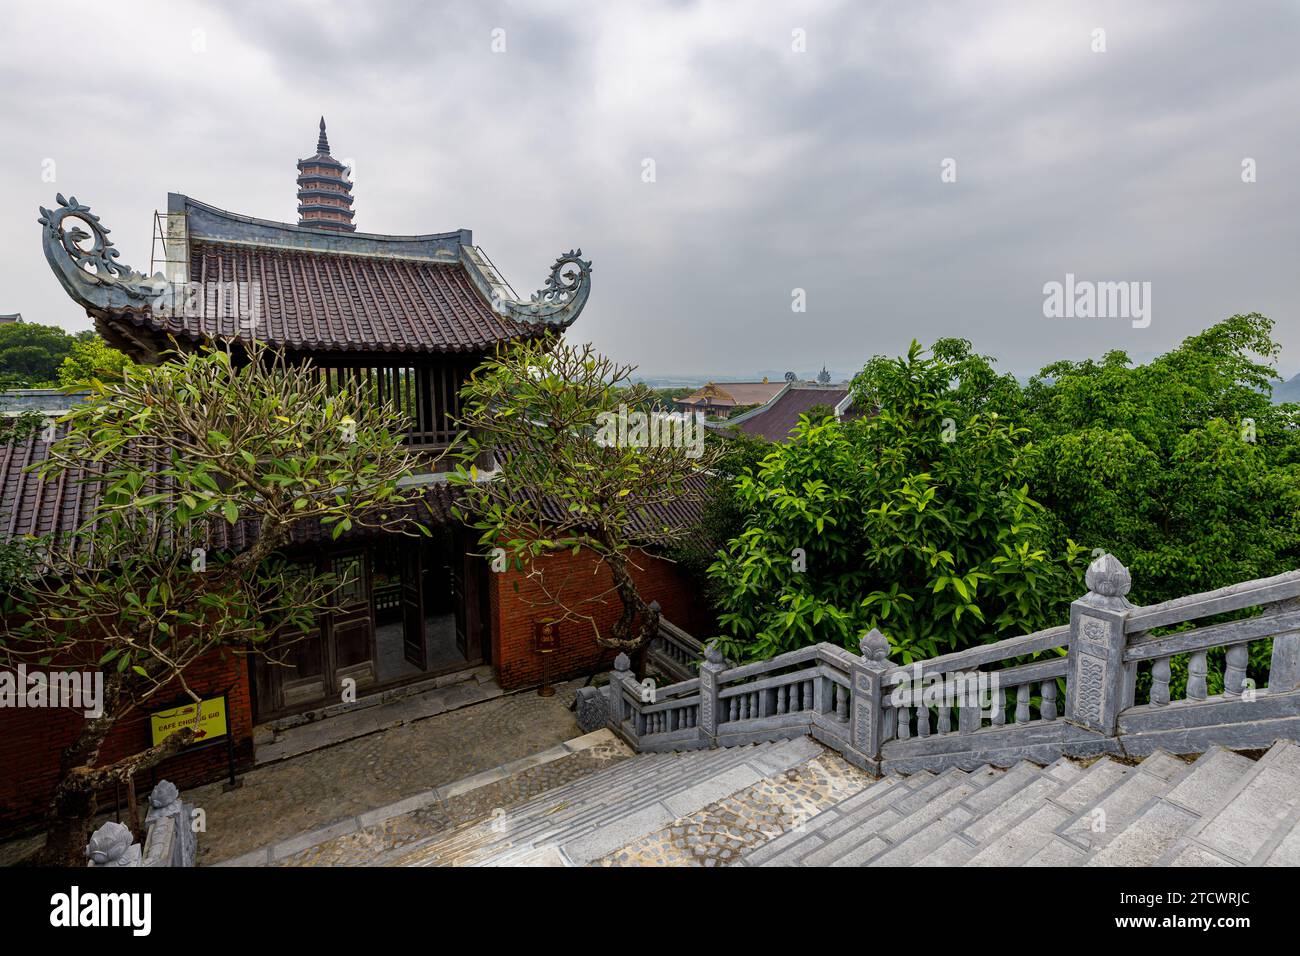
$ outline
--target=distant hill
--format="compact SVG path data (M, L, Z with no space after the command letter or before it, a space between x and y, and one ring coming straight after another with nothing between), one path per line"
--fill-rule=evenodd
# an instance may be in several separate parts
M1273 389L1272 400L1275 404L1290 402L1300 403L1300 373Z

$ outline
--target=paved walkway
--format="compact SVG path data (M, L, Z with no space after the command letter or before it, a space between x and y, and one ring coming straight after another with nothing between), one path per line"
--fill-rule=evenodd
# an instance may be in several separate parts
M520 692L384 730L254 769L242 776L243 787L227 793L218 782L186 792L184 798L206 813L206 832L199 837L199 866L229 860L340 821L350 821L368 812L531 755L582 734L568 708L582 680L556 685L557 695L544 699L532 691Z
M306 714L283 719L258 728L256 762L259 766L294 757L355 738L440 714L504 695L489 666L481 666L365 698L351 705L337 704Z
M632 751L609 730L603 729L533 755L339 823L269 847L223 865L332 866L363 866L390 865L409 851L463 825L488 820L491 831L509 827L513 807L633 756Z

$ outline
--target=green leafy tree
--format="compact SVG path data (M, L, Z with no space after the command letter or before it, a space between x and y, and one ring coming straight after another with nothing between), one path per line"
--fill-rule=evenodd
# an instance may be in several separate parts
M130 364L126 355L108 346L100 336L92 331L76 335L73 341L70 354L63 361L58 371L59 384L64 387L86 387L95 379L105 382L122 382L125 365Z
M890 637L898 659L907 662L1059 622L1060 608L1079 593L1083 564L1082 548L1062 537L1050 514L1031 496L1027 482L1027 433L994 411L970 411L954 394L961 359L926 355L914 342L906 358L868 363L854 389L880 413L848 423L804 418L791 442L774 447L753 472L736 480L736 499L747 516L743 532L731 540L709 571L722 586L720 622L727 633L725 651L740 659L763 659L821 640L852 647L864 630L877 626Z
M0 324L0 388L25 388L52 387L57 383L59 367L71 352L74 339L59 327L24 322Z
M1034 434L1033 478L1042 500L1080 542L1118 555L1133 573L1135 600L1152 603L1300 567L1300 433L1295 406L1271 404L1270 385L1277 377L1271 364L1278 352L1267 317L1251 313L1226 319L1145 365L1134 365L1124 352L1110 352L1099 361L1061 362L1045 367L1024 390L1024 423Z
M40 472L50 479L64 472L80 482L99 481L103 490L91 519L68 540L44 543L35 555L42 573L25 577L11 602L0 637L0 659L67 670L104 672L102 715L89 717L61 757L60 776L49 812L42 863L78 865L96 809L95 795L168 757L194 739L189 727L146 750L109 762L101 751L108 734L126 715L178 692L198 701L188 679L193 663L212 653L263 654L276 663L284 647L277 635L301 635L344 583L279 558L296 524L322 522L336 537L358 525L416 530L402 484L417 463L401 444L404 421L364 392L333 388L309 368L287 364L279 357L256 349L246 363L223 351L188 352L158 366L126 366L121 384L97 383L91 401L77 406L64 418L67 433L50 447ZM219 529L243 521L252 543L238 552L220 548Z
M617 364L590 348L548 339L511 345L477 370L463 388L461 424L468 432L454 481L464 492L465 505L460 515L481 533L480 544L531 576L560 617L590 628L598 645L635 653L657 632L659 614L639 592L634 575L640 553L649 546L668 546L687 531L662 519L662 507L703 496L702 474L717 456L712 446L686 439L674 445L673 439L650 441L648 430L638 437L634 417L623 430L616 426L622 412L634 415L650 400L649 389L629 379L635 367ZM585 583L573 591L543 573L544 555L561 550L592 555L612 576L609 591L588 595ZM598 606L614 595L621 602L622 612L611 628L603 631L597 620ZM498 467L489 481L478 472L478 464L491 459Z
M1148 604L1300 568L1300 406L1271 404L1270 395L1279 348L1272 338L1272 320L1253 313L1233 316L1182 342L1179 347L1144 365L1135 365L1125 353L1113 350L1098 361L1058 362L1043 369L1024 390L1025 419L1037 442L1032 471L1043 501L1080 542L1118 555L1133 572L1133 601ZM1272 641L1259 641L1251 646L1248 675L1261 682L1267 670ZM1222 690L1223 651L1211 651L1210 693ZM1187 680L1187 657L1173 660L1172 693L1181 695ZM1144 668L1138 676L1138 700L1143 699L1151 677Z

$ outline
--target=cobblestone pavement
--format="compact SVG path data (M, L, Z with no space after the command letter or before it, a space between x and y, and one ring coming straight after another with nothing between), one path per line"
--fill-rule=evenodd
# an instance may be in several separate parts
M618 849L597 862L603 866L718 866L733 863L745 852L804 824L809 818L865 788L875 779L829 752L722 799L697 812L674 821L666 827Z
M329 841L279 861L279 866L330 866L385 865L416 843L461 825L503 816L508 808L632 756L631 750L621 743L575 753L519 772L509 777Z
M403 725L250 771L243 776L243 787L227 793L218 782L186 792L185 799L205 812L207 829L199 837L199 866L233 858L347 817L352 817L532 754L582 734L568 707L582 680L556 685L556 696L544 699L532 691L517 693Z

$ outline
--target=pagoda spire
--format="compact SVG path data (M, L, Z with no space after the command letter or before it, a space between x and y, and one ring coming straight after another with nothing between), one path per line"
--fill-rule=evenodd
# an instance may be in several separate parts
M298 161L298 196L299 226L354 232L351 189L352 185L348 177L349 170L331 156L326 131L324 115L320 117L318 142L315 155Z

